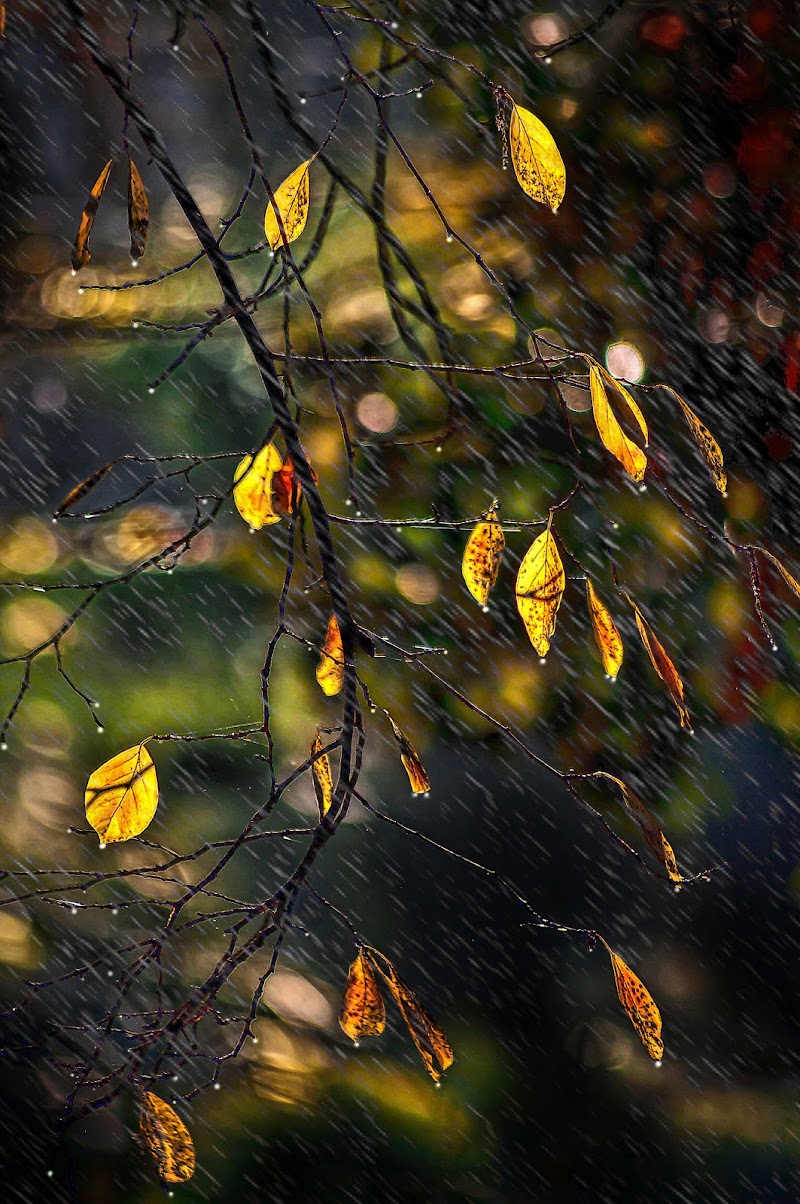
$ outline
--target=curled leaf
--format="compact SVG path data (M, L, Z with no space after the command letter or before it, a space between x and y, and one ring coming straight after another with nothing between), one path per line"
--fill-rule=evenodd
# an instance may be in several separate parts
M339 1020L342 1029L353 1041L357 1041L363 1036L379 1035L384 1031L386 1022L385 1006L372 965L361 949L350 967Z
M779 572L783 579L792 591L800 598L800 584L789 572L774 554L763 548L759 547L757 550L769 560Z
M625 388L593 360L589 360L590 389L593 414L599 437L606 448L618 461L633 480L639 482L643 481L647 465L647 455L625 433L611 407L606 386L611 387L625 404L642 432L646 443L648 435L646 423L638 406Z
M566 185L566 173L564 164L555 142L549 130L533 113L515 104L512 107L509 128L509 139L511 159L518 182L527 195L537 202L546 203L555 214L564 197Z
M476 525L467 542L462 561L462 575L471 594L482 607L486 608L489 593L496 581L505 544L505 540L502 528L498 521L496 509L492 508L487 514L485 519Z
M344 681L344 656L343 643L337 617L332 615L328 624L324 643L320 654L320 658L316 671L316 679L324 693L329 696L336 695L342 688Z
M193 1176L195 1168L195 1153L192 1139L188 1129L172 1107L153 1092L144 1092L141 1100L140 1115L140 1129L144 1142L156 1162L160 1177L166 1183L183 1183Z
M93 772L88 781L85 793L85 811L87 819L104 844L124 841L143 833L153 818L158 807L159 791L155 766L146 747L143 743L117 754Z
M400 1010L412 1038L431 1077L437 1082L454 1061L454 1055L452 1049L441 1030L421 1005L414 994L399 977L391 963L375 950L367 949L366 952L385 981Z
M648 845L676 888L680 888L682 878L678 870L676 859L672 848L654 817L630 787L618 777L604 771L596 771L595 777L608 779L618 786L628 810L640 828Z
M681 727L691 731L691 719L685 703L683 682L674 664L651 627L636 604L623 589L623 595L633 609L637 626L643 643L657 674L665 684L678 713Z
M672 394L679 405L697 445L709 469L716 488L725 497L727 490L727 477L724 467L724 461L721 449L714 437L685 401L675 390L668 386L663 386Z
M258 452L256 456L246 455L240 462L235 472L233 494L234 502L240 514L252 530L257 530L266 525L270 525L280 521L280 515L275 513L272 502L272 484L274 475L281 470L283 461L277 449L270 443Z
M83 209L75 242L71 256L72 269L76 273L81 270L90 260L89 240L98 208L107 184L114 161L110 159L105 165L92 188L90 195Z
M53 517L60 517L74 505L85 497L100 483L116 464L118 460L113 460L91 474L72 489L53 512Z
M554 536L549 528L532 543L519 567L516 583L516 597L517 607L533 646L541 657L545 656L550 646L550 641L555 629L557 612L562 600L566 582L564 569Z
M596 592L591 581L588 577L586 581L587 593L587 602L595 640L601 655L604 670L612 680L616 678L623 660L624 650L622 639L610 613Z
M270 248L274 251L285 244L278 218L279 213L287 245L303 234L309 211L309 169L313 159L309 159L298 166L280 185L274 192L274 202L269 202L265 215L265 234Z
M664 1052L664 1044L661 1037L662 1023L659 1010L648 990L626 963L603 942L610 955L618 997L642 1043L653 1060L660 1063Z
M311 748L311 755L316 758L312 763L312 773L315 793L319 810L320 819L324 818L331 805L333 797L333 780L329 757L321 751L323 747L320 730L318 727Z
M132 260L138 261L144 253L149 225L150 213L148 201L142 178L133 160L129 155L128 208L128 222L130 237L130 253Z
M426 793L430 790L430 781L423 765L411 742L390 716L387 715L400 749L402 764L406 770L413 794Z

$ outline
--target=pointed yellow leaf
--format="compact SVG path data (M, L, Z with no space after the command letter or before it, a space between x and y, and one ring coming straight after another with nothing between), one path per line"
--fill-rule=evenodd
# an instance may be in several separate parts
M312 763L312 771L314 788L319 810L320 819L324 818L331 805L333 798L333 780L329 758L327 754L321 754ZM311 756L320 753L323 747L320 730L318 727L311 748Z
M363 1036L380 1035L384 1030L386 1022L385 1006L373 968L363 951L359 950L357 957L350 967L339 1022L346 1035L356 1042Z
M596 643L600 652L605 672L612 680L616 678L623 660L624 650L622 639L610 613L596 592L591 580L587 578L586 582L588 607Z
M430 782L426 771L416 751L408 738L391 717L387 715L400 749L402 764L406 770L413 794L426 793L430 790Z
M566 182L565 166L555 142L549 130L534 114L523 108L513 104L509 127L509 139L511 159L518 182L527 195L537 202L546 203L555 214L565 194Z
M93 772L88 781L85 793L85 811L87 820L98 834L103 844L128 840L142 833L153 819L158 806L159 792L155 766L145 744L138 744L116 755Z
M603 941L611 959L618 997L642 1043L653 1060L660 1064L664 1051L664 1045L661 1037L662 1023L659 1010L648 990L641 981L619 956Z
M332 615L327 626L326 635L316 672L316 679L324 693L329 696L335 696L341 689L344 682L344 656L343 643L337 617Z
M103 168L92 189L81 216L75 242L71 256L72 269L76 273L84 267L90 260L89 240L98 208L107 184L114 161L110 159Z
M169 1104L152 1092L144 1092L141 1100L140 1119L140 1129L144 1142L156 1162L160 1177L166 1183L183 1183L193 1176L195 1168L195 1154L192 1138L184 1123Z
M424 1009L413 993L399 977L391 963L375 950L365 950L376 968L387 984L399 1008L413 1040L431 1077L437 1082L454 1061L454 1054L442 1031Z
M649 441L649 434L646 421L640 408L626 387L600 364L595 364L607 389L611 389L629 410L641 433L646 447Z
M491 509L484 520L478 523L473 530L467 542L462 561L462 575L471 594L482 607L486 608L490 591L496 581L505 544L502 528L497 518L497 510Z
M272 500L272 479L282 468L283 460L276 448L270 443L260 450L254 458L247 454L239 463L234 476L233 498L238 511L253 531L266 525L270 525L280 521L281 516L274 511Z
M610 405L605 383L613 383L619 396L628 404L632 414L646 438L647 428L640 410L628 393L599 365L589 360L590 387L593 415L599 436L605 447L619 462L634 481L641 482L646 474L647 456L624 432Z
M673 662L651 627L636 604L623 589L623 595L633 609L638 630L645 648L658 675L665 684L679 714L680 726L690 731L692 730L690 716L685 703L683 682Z
M727 491L727 477L724 467L723 455L719 445L714 437L681 396L675 390L668 386L662 386L670 391L678 403L701 453L709 469L715 485L719 492L725 496Z
M534 541L520 564L516 582L516 597L517 607L533 646L541 657L545 656L550 646L550 639L555 629L557 612L562 600L566 582L564 569L554 536L549 528Z
M654 817L628 785L616 776L604 771L596 771L594 776L612 781L619 787L624 801L629 811L641 829L647 843L677 890L683 880L678 870L674 851Z
M284 242L277 215L279 212L287 245L303 234L309 211L309 168L314 159L309 159L301 164L286 178L274 192L274 202L269 202L265 215L265 234L270 247L274 251L283 246Z
M756 549L767 557L775 567L791 590L800 598L800 584L789 572L774 554L763 548Z
M130 253L132 260L138 261L144 253L149 225L150 214L148 201L141 175L132 158L129 155L128 212L128 221L130 237Z

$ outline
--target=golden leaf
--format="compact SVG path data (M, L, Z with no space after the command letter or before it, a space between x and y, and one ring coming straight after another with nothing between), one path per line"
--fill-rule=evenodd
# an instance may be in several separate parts
M647 427L640 410L626 389L599 365L595 361L589 360L590 389L593 415L599 436L606 449L615 457L634 481L641 482L646 474L647 456L624 432L609 402L606 385L613 387L619 397L625 402L647 442Z
M670 391L678 403L701 453L709 469L717 489L725 497L727 489L727 478L724 468L724 461L722 452L716 440L710 432L680 395L675 390L668 386L663 386Z
M678 870L676 859L672 848L654 817L628 785L616 776L604 771L596 771L594 777L609 779L618 786L628 809L640 828L648 845L675 885L676 890L680 888L682 878Z
M272 502L272 478L281 469L283 462L279 452L270 442L256 454L255 458L248 454L239 463L234 476L233 498L238 511L253 531L266 525L270 525L280 521L280 515L275 513Z
M663 1056L664 1046L661 1036L662 1023L659 1010L648 990L641 981L616 953L603 941L611 959L618 997L629 1017L634 1028L651 1057L659 1064Z
M386 1023L385 1005L371 964L361 949L350 967L339 1020L340 1025L346 1035L356 1042L363 1036L378 1036L384 1031Z
M389 961L375 950L367 949L366 953L387 984L399 1008L413 1040L431 1077L437 1082L453 1062L454 1054L442 1031L424 1009L413 993L402 981Z
M509 138L511 158L518 182L527 195L536 201L547 204L555 214L565 194L566 182L565 166L552 135L544 124L531 112L514 104L512 108L509 127Z
M277 216L279 213L287 245L302 234L306 224L309 208L309 169L313 159L309 159L296 168L280 185L274 192L274 202L269 203L266 210L264 228L268 243L273 252L285 244Z
M430 782L426 771L418 755L410 741L404 733L397 725L391 717L387 715L400 749L402 765L405 767L413 794L426 793L430 790Z
M53 513L53 517L59 517L89 494L105 477L118 462L114 460L103 466L82 481L69 492Z
M769 559L778 571L786 583L795 594L800 598L800 584L787 570L774 554L763 548L756 549Z
M85 811L87 819L104 844L127 840L140 834L148 827L156 812L159 799L159 791L155 766L146 747L143 743L117 754L93 772L88 781L85 794Z
M605 671L612 680L616 678L623 660L624 650L621 637L611 615L597 594L590 579L586 579L588 607L596 643L600 652Z
M344 656L343 643L337 617L332 614L327 627L325 639L316 671L316 679L324 693L329 696L336 695L342 688L344 681Z
M541 657L545 656L550 646L550 637L555 633L556 615L562 601L566 580L562 562L554 537L548 527L533 543L520 564L516 582L516 598L517 606L532 644Z
M462 575L471 594L482 607L486 608L490 591L496 581L505 544L502 528L497 519L497 511L493 508L487 513L486 518L475 526L467 542L462 559Z
M685 704L683 682L673 662L636 604L624 590L621 592L633 609L638 630L651 661L658 675L665 684L679 714L680 726L690 731L692 730L690 715Z
M331 805L333 797L333 780L329 758L327 754L321 754L312 763L312 771L314 788L319 810L320 819L324 818ZM323 745L319 728L318 727L310 749L312 757L321 752Z
M72 268L75 273L81 270L90 260L89 240L99 204L106 187L114 161L110 159L104 167L94 185L82 213L76 238L71 257Z
M132 260L138 261L144 253L149 225L150 214L148 201L141 175L132 158L129 155L128 210L128 222L130 237L130 253Z
M183 1183L193 1176L195 1168L195 1154L192 1138L184 1123L169 1104L152 1092L144 1092L141 1100L140 1119L140 1131L150 1153L155 1159L160 1177L165 1183Z

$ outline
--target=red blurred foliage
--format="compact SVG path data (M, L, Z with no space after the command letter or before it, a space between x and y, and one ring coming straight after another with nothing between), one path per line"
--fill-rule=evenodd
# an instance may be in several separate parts
M676 53L681 47L689 30L681 15L671 10L659 10L645 17L638 30L639 40L645 48L653 52L668 55Z
M773 108L762 113L753 119L745 131L738 152L739 165L747 176L752 189L757 192L765 192L785 174L791 146L795 116L791 109Z

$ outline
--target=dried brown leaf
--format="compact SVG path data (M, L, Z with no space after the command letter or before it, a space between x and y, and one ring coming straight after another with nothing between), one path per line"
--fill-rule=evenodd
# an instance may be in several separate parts
M756 549L763 555L766 556L778 571L786 583L796 596L800 597L800 584L789 572L776 556L765 548L760 547Z
M59 517L84 498L100 483L116 464L118 460L113 460L95 471L72 489L53 512L53 517Z
M723 455L720 447L715 438L686 402L675 390L668 386L663 386L672 394L679 405L697 445L708 467L717 489L725 497L727 492L727 476L725 472Z
M604 771L597 771L593 776L613 781L619 788L628 810L639 826L648 845L659 862L666 871L676 890L680 888L682 877L678 870L674 851L654 817L630 787L616 776Z
M411 990L399 977L394 967L383 955L371 949L365 951L389 988L399 1008L413 1040L431 1077L437 1082L454 1061L454 1055L452 1049L442 1031L425 1010Z
M75 273L81 270L91 259L89 240L100 201L106 188L114 160L109 160L104 167L93 186L89 197L83 209L76 238L71 257L72 268Z
M674 664L651 627L636 604L623 589L623 595L633 609L639 633L653 665L658 675L664 682L678 712L680 721L680 726L690 731L692 730L691 719L685 703L683 682Z
M591 580L586 578L588 608L596 643L600 652L605 672L612 680L616 679L623 660L624 650L622 639L610 613L596 592Z
M150 217L149 205L142 178L133 159L129 155L128 208L128 222L130 237L130 254L133 261L138 261L144 253L145 249Z
M642 1043L653 1060L660 1064L664 1051L664 1044L661 1036L662 1024L660 1012L648 990L637 976L615 952L603 941L611 959L618 997Z
M356 1042L363 1036L380 1035L384 1030L386 1022L385 1006L372 965L365 955L363 950L359 950L357 957L350 967L339 1020L340 1025L346 1035Z
M320 819L324 818L331 805L333 798L333 778L328 754L321 753L323 746L319 727L317 728L315 736L311 746L311 755L316 757L312 764L312 773L315 793L319 810Z
M399 745L402 763L405 768L414 794L427 793L430 789L430 781L426 771L416 751L408 738L387 713L395 738Z

